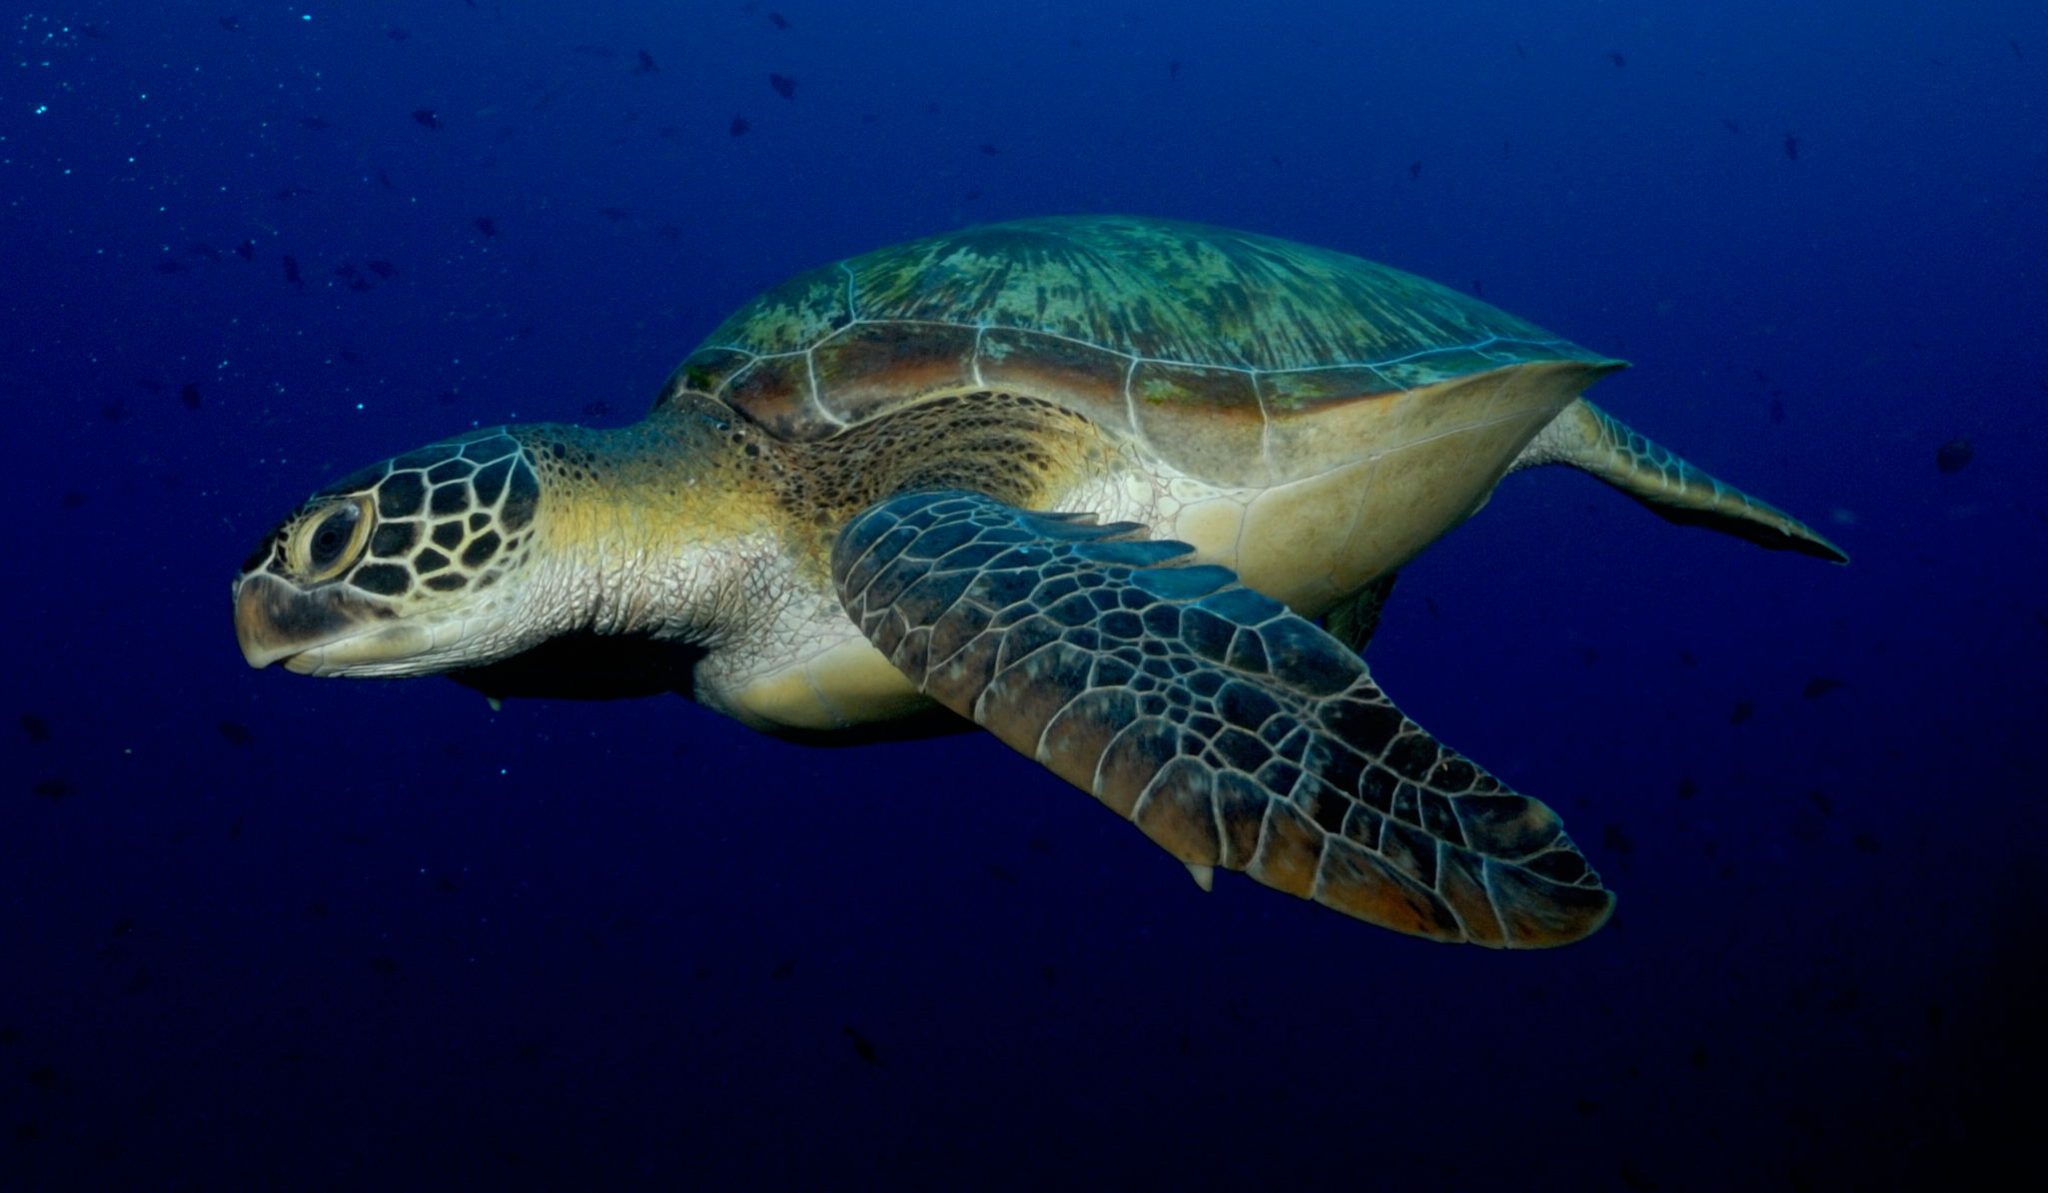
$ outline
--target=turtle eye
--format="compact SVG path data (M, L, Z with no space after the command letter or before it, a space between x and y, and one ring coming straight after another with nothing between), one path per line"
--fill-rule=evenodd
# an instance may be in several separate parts
M318 581L331 578L358 554L366 537L367 521L362 503L356 499L338 504L308 521L293 544L298 569L308 581Z

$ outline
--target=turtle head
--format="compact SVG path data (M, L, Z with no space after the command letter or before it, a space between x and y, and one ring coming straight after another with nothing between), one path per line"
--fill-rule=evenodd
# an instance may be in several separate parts
M280 661L291 671L324 676L404 676L443 672L488 663L518 652L549 632L535 624L533 541L543 490L529 447L506 429L490 429L425 447L360 471L316 493L271 533L243 565L234 583L235 628L244 657L256 668Z

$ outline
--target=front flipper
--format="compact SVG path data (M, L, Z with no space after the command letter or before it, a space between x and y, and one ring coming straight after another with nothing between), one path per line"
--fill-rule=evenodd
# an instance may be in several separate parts
M1599 928L1613 901L1545 804L1516 794L1406 720L1372 681L1357 655L1277 602L1242 586L1224 567L1188 565L1186 543L1147 540L1138 524L1093 525L1079 516L1024 512L974 492L938 491L899 495L867 509L840 534L831 566L841 599L861 631L919 688L1115 809L1192 868L1223 866L1371 922L1415 935L1513 948L1566 944Z

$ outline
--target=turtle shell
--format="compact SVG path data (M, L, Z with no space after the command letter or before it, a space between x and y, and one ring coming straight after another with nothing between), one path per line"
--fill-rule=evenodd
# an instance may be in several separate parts
M759 296L724 322L671 374L656 409L687 392L712 397L789 441L818 441L930 397L982 390L1022 393L1049 400L1138 438L1162 457L1215 480L1230 480L1232 459L1255 459L1274 426L1312 418L1318 409L1525 365L1571 364L1575 390L1615 363L1469 296L1393 268L1276 238L1181 222L1115 216L1071 216L977 226L886 248L797 276Z

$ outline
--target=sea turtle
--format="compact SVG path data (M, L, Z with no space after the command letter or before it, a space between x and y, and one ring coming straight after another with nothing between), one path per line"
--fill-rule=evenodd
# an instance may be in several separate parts
M236 632L248 663L331 677L451 673L491 693L569 679L677 690L754 728L801 735L876 728L938 705L970 719L1129 819L1209 884L1216 865L1403 933L1514 948L1565 944L1599 927L1613 903L1548 806L1515 793L1399 714L1359 658L1397 567L1480 508L1506 472L1551 462L1585 469L1672 520L1705 524L1766 545L1842 561L1842 552L1803 524L1658 447L1578 396L1594 380L1623 366L1467 296L1391 268L1260 235L1137 217L1059 217L968 227L803 273L739 310L674 370L645 420L617 430L540 424L481 429L392 458L320 490L264 538L233 584Z

